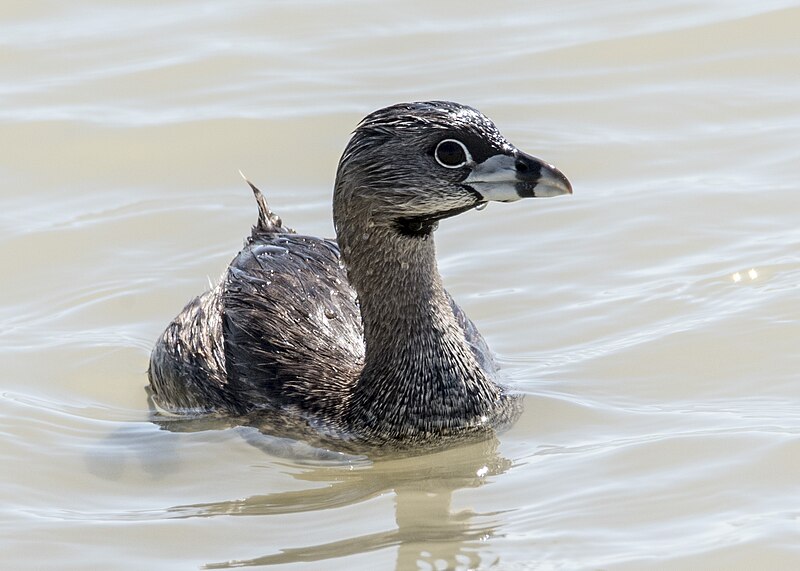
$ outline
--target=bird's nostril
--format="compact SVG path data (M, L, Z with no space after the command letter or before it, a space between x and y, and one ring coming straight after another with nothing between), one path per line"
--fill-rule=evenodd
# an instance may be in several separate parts
M520 173L526 173L530 170L528 166L525 162L518 160L515 163L515 167L517 172Z

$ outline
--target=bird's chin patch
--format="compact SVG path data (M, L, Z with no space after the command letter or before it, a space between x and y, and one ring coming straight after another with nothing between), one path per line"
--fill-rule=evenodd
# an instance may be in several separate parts
M424 239L430 236L438 227L438 220L429 220L418 218L399 218L394 221L394 227L400 235L411 238Z
M400 235L417 238L425 238L431 235L438 227L439 220L455 216L479 206L481 203L476 200L475 203L431 214L422 215L407 217L399 217L394 220L394 226Z

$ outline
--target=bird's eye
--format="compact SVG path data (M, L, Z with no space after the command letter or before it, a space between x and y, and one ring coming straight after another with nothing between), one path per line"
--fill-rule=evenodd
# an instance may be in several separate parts
M434 156L437 162L444 167L449 168L458 168L465 165L471 160L471 156L465 145L459 141L454 139L445 139L438 143L434 152Z

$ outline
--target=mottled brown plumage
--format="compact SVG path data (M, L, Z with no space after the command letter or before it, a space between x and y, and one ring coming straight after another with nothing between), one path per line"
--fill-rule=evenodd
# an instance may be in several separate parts
M256 417L301 436L313 432L332 442L416 446L487 433L512 422L519 410L519 400L496 383L492 355L474 325L446 292L436 266L433 232L438 221L493 200L510 201L529 196L552 196L572 191L560 171L512 147L486 117L475 110L448 101L393 105L367 116L356 130L340 161L334 192L333 212L338 241L294 234L271 210L254 186L260 217L245 245L216 286L188 304L162 335L152 353L149 374L155 401L170 411L215 412Z

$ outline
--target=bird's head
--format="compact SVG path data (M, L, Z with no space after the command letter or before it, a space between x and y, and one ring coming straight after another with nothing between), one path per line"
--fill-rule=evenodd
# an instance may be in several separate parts
M426 237L435 229L439 220L461 213L491 201L510 202L529 197L548 197L571 193L572 189L566 177L555 167L521 151L508 142L488 118L473 108L451 102L432 101L398 104L370 113L357 127L340 161L334 196L334 220L338 230L355 217L366 217L370 226L385 226L411 237Z

